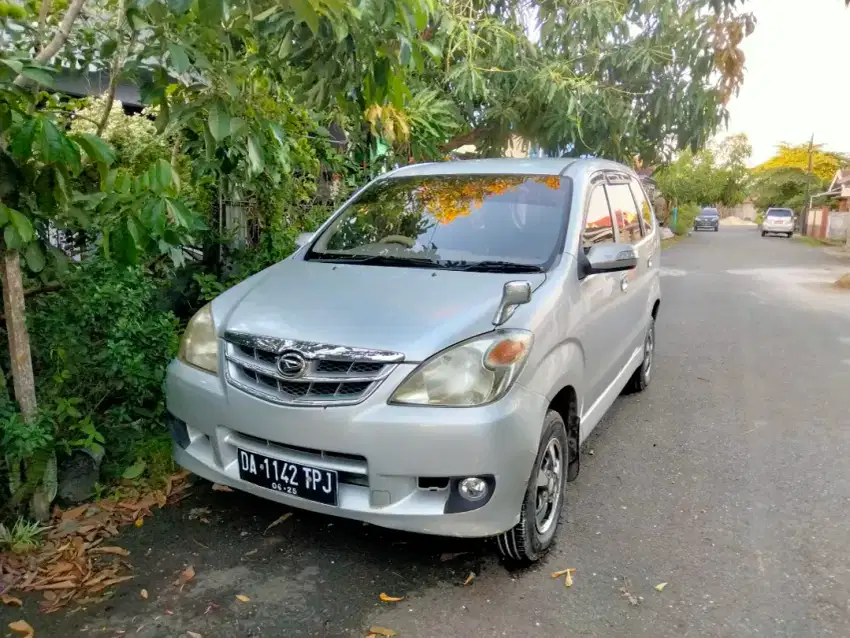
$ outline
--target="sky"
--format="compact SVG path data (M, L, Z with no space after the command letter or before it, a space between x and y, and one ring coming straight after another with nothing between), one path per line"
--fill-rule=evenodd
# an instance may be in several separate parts
M746 57L745 79L739 95L730 102L729 129L719 135L746 133L753 147L750 165L756 165L770 158L781 141L796 144L806 143L814 132L815 143L823 143L828 150L850 152L850 49L850 8L845 8L843 0L747 0L744 9L754 13L758 22L754 33L742 44Z

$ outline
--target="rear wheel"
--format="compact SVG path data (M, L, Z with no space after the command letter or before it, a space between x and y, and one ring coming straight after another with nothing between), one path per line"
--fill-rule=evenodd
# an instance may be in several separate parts
M793 233L787 233L787 237L792 239Z
M762 237L766 237L767 233L766 231L762 231L761 234Z
M649 385L653 371L655 339L655 319L651 318L645 337L644 348L644 355L642 364L637 368L625 387L625 393L634 393L643 391Z
M505 558L515 563L530 564L539 560L551 547L555 538L565 498L565 485L569 457L566 429L563 419L558 412L551 410L546 413L541 442L523 503L519 521L512 529L496 537L499 551Z

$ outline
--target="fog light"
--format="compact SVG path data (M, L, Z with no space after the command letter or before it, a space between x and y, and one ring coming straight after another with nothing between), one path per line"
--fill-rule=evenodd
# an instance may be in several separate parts
M462 497L469 501L478 501L486 497L488 492L488 485L484 479L476 477L470 477L460 481L459 486L459 492Z

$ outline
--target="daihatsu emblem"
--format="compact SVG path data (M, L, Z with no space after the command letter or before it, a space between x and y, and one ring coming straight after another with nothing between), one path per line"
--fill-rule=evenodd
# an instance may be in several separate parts
M296 352L288 352L282 354L277 361L277 366L281 375L290 379L299 378L305 374L307 367L307 362L303 356Z

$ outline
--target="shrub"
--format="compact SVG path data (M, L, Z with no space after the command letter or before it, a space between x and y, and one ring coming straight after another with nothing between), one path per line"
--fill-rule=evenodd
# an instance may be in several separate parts
M686 235L693 227L695 218L701 210L699 206L695 204L683 204L678 207L677 218L676 224L671 226L671 230L678 235Z
M158 431L164 407L162 385L167 364L176 353L178 342L178 321L170 310L163 308L161 280L141 267L127 267L93 258L72 271L60 290L35 297L30 307L29 318L35 374L41 410L54 424L59 447L95 447L103 441L108 456L125 461L134 453L129 449L134 438L130 433L144 434Z

